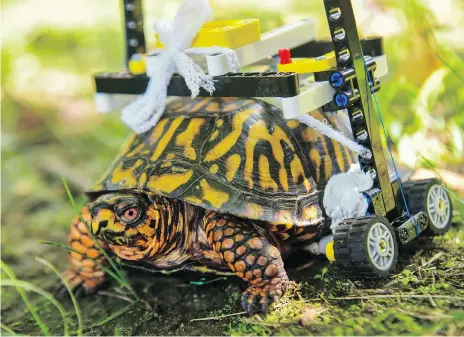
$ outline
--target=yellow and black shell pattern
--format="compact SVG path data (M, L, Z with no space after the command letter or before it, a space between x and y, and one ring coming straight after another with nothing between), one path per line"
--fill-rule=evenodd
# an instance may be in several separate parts
M343 146L295 120L284 120L280 109L264 101L246 98L177 98L168 104L163 116L152 130L139 135L133 134L125 143L110 168L90 191L91 195L110 191L127 190L149 191L171 198L176 198L201 207L250 219L266 221L272 223L302 226L319 224L323 219L318 190L334 174L348 170L351 163L356 161L356 155ZM341 116L328 116L319 111L311 115L325 121L334 128L349 133L349 129L339 120Z

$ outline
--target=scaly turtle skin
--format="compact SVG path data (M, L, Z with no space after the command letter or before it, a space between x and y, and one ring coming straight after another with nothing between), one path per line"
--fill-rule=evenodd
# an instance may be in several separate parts
M282 248L292 242L309 240L320 232L324 218L319 201L319 191L333 174L347 171L351 163L356 162L356 156L344 147L295 120L285 121L280 110L271 104L252 99L201 98L197 99L176 99L169 104L163 117L152 130L140 135L132 135L123 147L110 168L89 192L92 201L81 213L104 248L122 258L162 271L185 269L225 273L232 272L251 284L243 294L242 305L250 314L261 311L266 312L269 304L279 298L285 291L288 281L281 256ZM75 251L71 253L71 265L67 276L74 286L84 292L93 292L104 280L104 273L95 261L105 262L92 241L84 225L76 218L71 227L70 244ZM328 117L318 111L313 116L326 121L338 130L348 131L338 117Z

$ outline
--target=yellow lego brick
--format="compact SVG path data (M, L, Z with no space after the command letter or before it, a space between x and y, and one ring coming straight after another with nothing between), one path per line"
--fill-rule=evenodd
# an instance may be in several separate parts
M234 49L238 48L256 41L260 40L260 27L258 19L247 19L245 20L234 20L214 21L206 23L200 30L199 32L192 42L191 47L210 47L214 46L223 47ZM156 48L163 48L164 46L159 40L156 34Z
M314 58L295 59L290 63L277 65L279 72L293 72L301 74L302 73L310 73L326 71L336 67L336 58L334 52L330 52L320 57Z
M335 261L334 247L334 243L335 242L331 241L327 243L326 248L326 257L327 257L329 261Z
M132 74L137 75L141 75L146 73L146 66L145 59L143 56L142 58L129 60L128 65L129 70Z

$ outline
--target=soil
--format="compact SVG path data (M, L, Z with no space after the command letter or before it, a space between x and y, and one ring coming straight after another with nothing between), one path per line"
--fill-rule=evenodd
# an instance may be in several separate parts
M83 315L84 335L257 335L280 334L300 335L315 334L323 335L356 334L411 334L438 333L443 335L464 333L464 325L460 320L464 311L464 258L462 252L464 236L456 225L444 238L421 238L410 247L402 252L396 274L388 279L377 280L340 277L339 271L321 258L299 255L298 258L313 265L300 271L302 264L294 258L286 263L291 281L296 281L299 286L296 292L284 301L283 306L287 312L275 307L266 319L256 316L250 319L241 314L222 318L196 321L192 319L221 316L241 312L239 301L246 284L235 277L221 277L189 272L182 272L166 275L125 268L131 284L143 301L133 304L126 312L104 324L96 326L108 317L131 305L132 298L113 282L104 290L96 294L77 299ZM2 288L2 323L17 334L26 335L41 335L41 331L14 288ZM55 274L30 256L20 256L6 252L2 258L15 272L18 279L25 280L53 293L59 282ZM56 308L40 296L28 293L29 299L53 335L63 334L63 322ZM44 258L64 270L66 266L67 253L59 247L35 243L37 238L30 238L35 254ZM67 297L60 300L66 311L72 334L76 334L77 321L71 300ZM310 319L310 324L302 325L302 306L309 308L323 308L323 312ZM430 294L430 299L390 298L391 294ZM375 296L365 300L337 300L332 298L355 296ZM447 295L455 298L446 300L438 297Z

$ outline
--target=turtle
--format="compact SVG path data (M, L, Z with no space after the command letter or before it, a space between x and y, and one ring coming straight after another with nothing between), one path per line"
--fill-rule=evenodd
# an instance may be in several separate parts
M98 246L129 263L164 272L183 270L234 274L249 283L249 287L243 292L241 303L248 314L267 312L269 305L278 300L286 290L289 281L283 262L284 252L315 239L322 231L327 220L321 205L323 188L329 178L335 174L348 171L350 165L357 162L357 155L347 148L296 120L285 120L279 107L271 102L252 98L185 98L177 97L169 101L162 117L152 129L142 134L132 134L125 142L108 170L87 192L90 200L82 209L81 216L72 221L69 242L71 248L69 268L65 275L76 291L87 294L97 291L107 277L101 266L107 262ZM312 116L347 134L351 132L346 120L340 115L314 111Z

